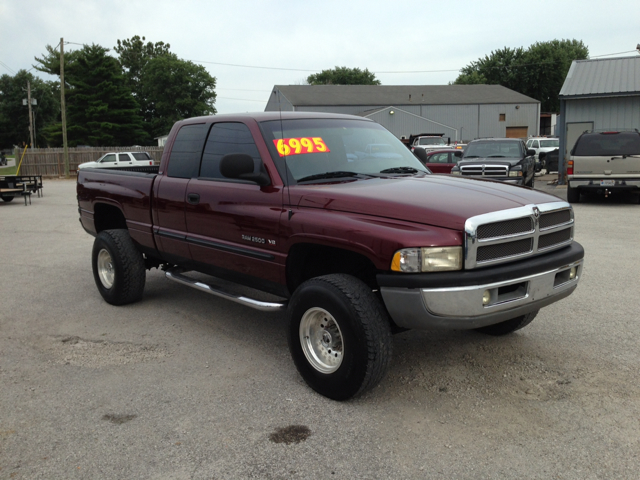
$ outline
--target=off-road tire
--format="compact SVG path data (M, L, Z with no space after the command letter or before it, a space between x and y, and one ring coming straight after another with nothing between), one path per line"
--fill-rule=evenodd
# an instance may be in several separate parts
M300 374L307 384L318 393L335 400L346 400L369 390L378 384L386 372L392 355L392 337L389 317L381 301L364 282L352 276L344 274L332 274L307 280L295 290L288 307L288 344L294 362ZM310 318L318 319L315 329L304 329L314 322ZM328 338L333 342L339 338L340 343L329 345L324 343Z
M478 332L493 336L502 336L513 332L523 328L532 322L540 310L536 310L527 314L499 323L483 327L476 329Z
M578 188L572 188L568 186L567 189L567 201L570 203L579 203L580 201L580 192Z
M110 304L118 306L136 302L142 298L145 284L146 274L144 259L131 238L128 231L124 229L103 230L95 239L92 254L92 263L94 279L98 289L104 300Z

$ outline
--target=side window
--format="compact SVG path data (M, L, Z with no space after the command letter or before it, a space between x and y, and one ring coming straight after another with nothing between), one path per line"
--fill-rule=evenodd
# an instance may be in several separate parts
M436 155L436 157L437 157L435 161L437 163L448 163L448 153L441 153Z
M207 125L203 124L184 125L179 131L177 135L170 155L167 173L168 177L187 178L193 178L198 176L198 170L203 147L206 136L207 129Z
M130 160L128 154L118 154L118 162L129 162Z
M226 179L221 173L219 167L222 157L231 153L242 153L250 155L256 162L261 160L259 153L248 127L242 123L215 123L212 127L205 146L200 171L200 178Z
M102 159L100 163L114 163L116 160L116 155L114 154L111 154L107 155Z
M528 140L526 144L526 147L529 148L534 148L532 147L533 143L533 140Z
M533 140L532 146L529 148L539 148L539 142L540 141L536 140L534 142Z
M456 151L451 154L451 159L450 163L452 163L456 164L461 160L463 151Z

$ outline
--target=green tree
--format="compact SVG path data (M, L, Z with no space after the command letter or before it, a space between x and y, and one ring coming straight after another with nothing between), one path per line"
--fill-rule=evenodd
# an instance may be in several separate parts
M30 144L29 119L29 110L27 105L23 105L23 99L27 99L27 82L30 83L32 100L36 100L37 104L32 106L35 135L34 146L43 146L48 143L45 138L45 126L56 121L59 115L59 86L54 82L45 81L24 70L20 70L14 77L4 74L0 78L0 148L10 148L14 145Z
M74 146L81 144L101 146L132 145L144 141L146 135L142 127L142 119L139 113L139 108L130 89L126 86L120 65L116 59L107 55L108 50L96 44L89 46L85 46L80 51L76 61L69 66L68 82L70 87L66 93L68 126L67 130L69 145Z
M37 57L34 57L37 63L33 66L36 70L53 75L60 76L60 51L49 45L45 45L46 53L41 58ZM74 63L80 54L80 50L70 50L64 52L65 75L68 67Z
M211 76L204 67L178 58L175 54L163 54L149 60L141 71L141 96L145 101L144 119L147 124L147 130L154 138L168 133L175 122L182 119L196 116L211 115L217 112L214 105L216 97L215 89L216 83L216 78Z
M319 73L307 76L307 83L311 85L379 85L382 83L375 78L375 74L371 72L367 69L363 70L357 68L337 67L333 69L325 70Z
M541 111L559 112L559 101L558 96L572 61L588 58L588 48L579 40L555 40L546 42L538 42L532 45L526 51L522 48L511 49L507 47L503 49L494 51L477 61L472 62L462 69L454 84L499 84L541 101Z
M136 99L142 105L145 103L142 97L142 73L146 65L150 60L159 56L169 54L170 45L163 42L156 42L155 44L151 42L144 43L145 37L136 36L129 39L121 40L117 40L117 46L113 49L118 54L118 58L123 69L126 80Z

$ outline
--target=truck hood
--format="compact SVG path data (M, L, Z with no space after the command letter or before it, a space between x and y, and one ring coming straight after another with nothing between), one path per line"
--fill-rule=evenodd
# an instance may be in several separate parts
M557 197L527 188L488 180L469 179L442 175L428 175L424 177L377 178L329 184L299 185L290 187L291 203L301 208L314 208L368 215L424 224L463 231L465 222L471 216L534 204L539 204L560 201Z

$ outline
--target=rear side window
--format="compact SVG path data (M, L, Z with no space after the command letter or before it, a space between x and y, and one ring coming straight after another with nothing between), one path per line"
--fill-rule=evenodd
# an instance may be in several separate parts
M179 131L174 142L170 156L167 172L168 177L187 178L193 178L198 176L198 172L202 150L206 136L207 130L207 125L203 124L196 124L192 125L185 125Z
M584 134L578 140L574 149L573 156L602 156L625 155L640 155L640 134L623 132L610 134L606 133L598 134Z
M133 157L137 160L150 160L150 157L148 153L146 152L136 152L132 153Z
M227 179L220 172L220 161L224 155L235 153L242 153L250 155L256 161L262 161L249 129L244 123L217 123L213 125L209 134L204 150L199 178L204 178Z

